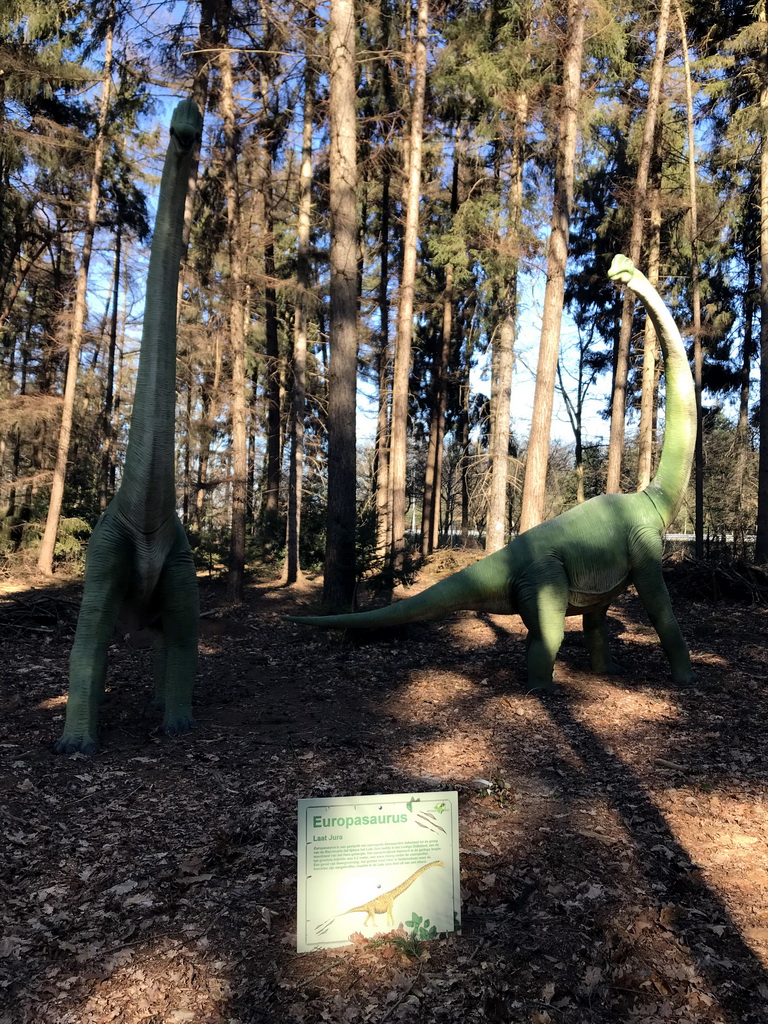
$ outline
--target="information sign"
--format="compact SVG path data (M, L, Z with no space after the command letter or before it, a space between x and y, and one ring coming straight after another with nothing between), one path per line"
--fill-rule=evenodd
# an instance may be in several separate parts
M402 926L422 939L460 930L460 900L457 792L433 792L429 793L300 799L298 811L298 880L297 951L302 952L347 944L354 932L369 938Z

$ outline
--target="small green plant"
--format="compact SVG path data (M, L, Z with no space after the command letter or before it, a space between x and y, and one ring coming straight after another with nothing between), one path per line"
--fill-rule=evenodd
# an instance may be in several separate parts
M438 938L438 932L436 926L430 924L430 921L413 912L410 920L405 923L406 927L412 930L408 933L402 924L396 929L388 933L376 935L366 941L366 949L374 949L388 946L402 953L411 959L421 960L425 955L424 942Z
M511 784L497 771L492 777L487 786L483 787L480 792L483 797L492 797L496 802L500 809L504 809L514 803L514 790Z
M424 952L423 943L413 934L400 934L396 931L387 935L377 936L369 940L367 944L368 949L380 948L384 946L390 946L411 959L421 960Z

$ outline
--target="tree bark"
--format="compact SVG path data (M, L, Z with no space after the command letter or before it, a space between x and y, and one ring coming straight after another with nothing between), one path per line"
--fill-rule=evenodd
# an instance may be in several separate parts
M443 312L439 348L436 354L434 366L435 379L433 393L433 403L425 479L423 511L421 555L426 558L438 546L442 484L443 450L453 318L455 272L453 264L445 264L445 284L443 296ZM460 126L456 125L450 206L452 218L457 215L459 203L459 177L460 161L459 154Z
M743 506L747 459L750 447L749 416L749 402L751 369L754 352L754 329L756 270L754 261L750 259L745 300L745 323L740 374L739 399L739 414L737 423L736 440L737 451L734 477L734 500L733 504L734 532L734 553L736 557L746 558L746 546L747 518Z
M680 31L684 68L686 104L688 159L690 202L691 283L694 353L694 376L697 430L694 457L695 503L695 555L701 560L704 556L704 467L702 390L703 356L701 336L701 294L698 249L698 225L697 176L695 160L695 133L690 63L687 42L685 21L680 6L676 1L675 5Z
M560 138L557 153L554 196L541 336L532 421L527 457L520 526L521 533L538 524L543 516L556 371L558 360L573 189L574 168L578 128L579 99L586 13L584 0L568 0L568 31L563 62L563 80L560 110Z
M761 276L760 289L760 428L758 471L758 497L755 558L757 564L768 564L768 52L761 56L761 75L760 108L761 118L760 247ZM759 21L766 22L765 7L760 10Z
M267 145L262 152L263 166L262 177L264 201L264 307L267 425L265 479L263 503L263 556L267 559L274 556L278 543L279 494L281 471L281 369L280 365L275 278L274 222L272 185L273 161L271 153ZM268 108L265 96L264 104L265 116Z
M247 503L247 416L245 352L246 303L244 281L244 261L241 224L242 214L238 170L239 145L236 125L232 55L228 48L228 25L226 19L216 26L219 46L218 63L221 82L220 104L224 133L224 169L227 216L227 242L229 262L229 335L231 356L232 478L232 503L230 553L227 580L227 599L232 603L242 603L243 597L245 562ZM228 19L231 5L225 4L218 14Z
M97 219L106 137L106 125L110 102L113 40L115 14L114 5L110 11L105 40L105 59L102 91L96 135L88 205L82 248L81 262L78 270L63 400L62 413L50 499L45 529L38 556L37 568L45 575L52 575L55 546L63 498L74 415L79 356L86 314L87 285Z
M502 306L502 322L494 345L498 352L495 362L496 370L492 384L492 433L489 445L489 453L491 460L491 477L487 516L486 551L491 554L505 545L508 516L507 490L509 451L509 418L516 332L518 272L518 260L515 255ZM524 147L528 114L528 96L519 90L514 99L514 121L510 170L509 241L512 246L517 246L522 213L523 191Z
M639 266L647 200L648 180L655 127L663 74L670 6L670 0L661 0L655 51L650 78L648 100L634 193L633 207L628 254L635 264ZM614 376L606 489L608 493L618 493L621 489L621 474L624 439L629 352L635 305L634 295L628 288L624 296L620 331Z
M377 371L378 404L375 467L376 493L376 557L383 561L386 557L390 532L389 469L390 361L389 320L389 259L390 187L391 169L389 161L385 160L382 179L381 212L380 269L378 289L379 335L376 367Z
M425 96L426 90L427 54L428 0L418 0L417 27L414 51L414 82L411 109L410 139L405 229L403 243L403 265L400 288L393 380L390 469L392 493L392 564L395 570L402 568L405 554L406 465L409 376L411 364L414 296L418 239Z
M290 431L291 438L288 489L288 512L286 566L286 583L295 584L301 576L299 549L300 542L304 444L304 424L306 387L307 315L310 297L310 267L309 258L311 215L312 157L315 74L313 63L307 53L304 80L303 122L297 233L297 296L294 319L294 335L292 369L293 375L293 390ZM314 12L308 12L308 35L314 36Z
M436 434L435 438L433 499L431 504L429 527L430 538L429 547L430 553L439 546L442 490L442 476L444 457L445 422L448 397L448 380L452 337L454 304L454 267L449 263L446 267L446 278L443 302L439 388L436 403ZM456 165L454 178L458 185L458 168Z
M330 215L331 219L330 348L328 411L328 507L323 600L330 607L348 606L353 602L355 583L356 454L357 289L357 186L355 85L356 55L355 14L353 0L330 0Z
M198 535L202 534L203 524L203 515L205 496L208 485L211 441L219 403L218 397L219 393L222 362L222 349L219 330L213 330L214 368L203 371L200 391L201 411L199 422L199 445L195 503L195 522Z
M114 396L115 359L116 354L119 313L119 297L121 277L122 237L122 225L118 223L115 244L115 260L110 330L102 421L103 444L99 480L99 498L100 510L104 511L113 495L110 485L112 464L114 456L114 437L112 427Z
M509 426L515 333L515 316L514 307L506 312L493 344L498 351L492 383L491 396L492 409L491 432L489 443L489 454L491 462L491 475L488 504L486 535L486 552L490 554L504 547L507 518L507 487L509 448Z

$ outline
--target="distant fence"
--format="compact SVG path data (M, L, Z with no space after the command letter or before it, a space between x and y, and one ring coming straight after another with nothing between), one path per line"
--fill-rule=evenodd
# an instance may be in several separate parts
M728 560L734 558L734 534L729 532L715 536L704 536L704 557L708 559ZM695 534L680 533L678 534L667 534L665 541L665 553L678 552L691 557L695 557ZM744 537L744 543L746 547L746 558L750 561L754 552L755 535L749 534ZM740 550L738 554L740 558L742 554Z
M729 532L716 536L704 536L704 558L729 561L734 558L734 534ZM690 557L695 557L695 535L688 533L666 534L665 543L665 554L679 552ZM455 547L463 545L462 532L460 528L452 528L440 536L439 547ZM468 535L469 546L483 548L485 536L476 530L469 530ZM754 551L755 535L749 533L744 539L747 560L752 558ZM410 544L418 543L420 536L419 531L407 530L405 535ZM743 554L739 551L739 558Z

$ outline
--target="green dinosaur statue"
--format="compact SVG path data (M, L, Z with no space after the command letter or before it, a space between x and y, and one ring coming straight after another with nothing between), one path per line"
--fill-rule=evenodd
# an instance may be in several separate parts
M656 476L644 491L632 494L600 495L520 535L504 548L418 594L377 611L324 616L291 616L289 621L331 628L373 629L438 618L458 610L519 614L528 630L527 651L528 685L533 689L551 689L555 660L564 636L564 616L582 614L585 640L592 669L598 673L621 673L608 652L606 617L611 602L631 584L635 586L670 663L674 682L685 683L691 680L690 656L671 607L661 568L663 537L683 498L689 478L696 428L693 382L683 345L674 321L654 288L625 255L616 255L609 271L610 280L630 286L643 302L660 339L665 361L666 389L666 426L663 448Z
M125 465L120 488L94 529L87 552L84 593L70 660L69 692L64 733L56 745L57 753L92 753L98 750L97 725L105 681L108 644L123 601L152 632L155 698L164 707L163 730L173 734L193 727L191 699L197 663L198 602L196 577L191 550L176 511L174 441L176 388L176 312L184 210L195 148L202 132L202 118L194 100L185 100L176 107L171 120L169 143L164 165L147 281L144 323L137 380Z

